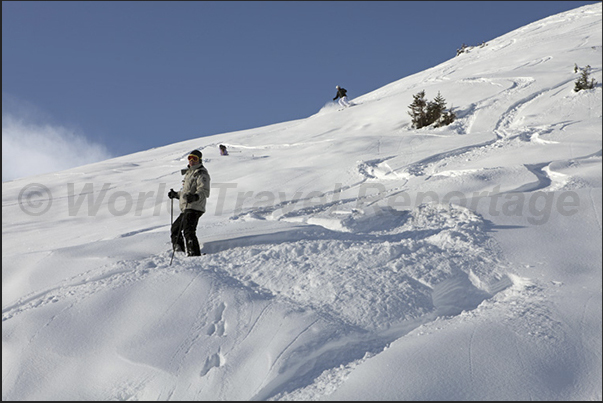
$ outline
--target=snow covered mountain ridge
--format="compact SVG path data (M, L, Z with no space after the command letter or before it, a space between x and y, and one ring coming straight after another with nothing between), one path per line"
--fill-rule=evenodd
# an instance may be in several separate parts
M306 119L191 140L60 172L3 183L3 399L122 400L601 400L601 35L601 3L542 19L470 50L444 63L351 100L357 105L340 111L330 103ZM187 154L193 149L201 150L212 179L212 194L197 231L206 255L191 259L176 253L172 266L169 236L171 205L166 192L179 187ZM407 111L413 95L423 90L431 100L439 91L458 115L455 123L441 128L412 129ZM574 92L575 66L590 65L597 84L592 90ZM226 144L231 155L221 157L217 145Z

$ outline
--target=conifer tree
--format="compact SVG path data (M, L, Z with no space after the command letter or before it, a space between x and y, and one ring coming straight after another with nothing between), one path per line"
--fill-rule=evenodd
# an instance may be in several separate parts
M586 67L580 69L581 73L579 78L575 83L574 92L578 92L581 90L591 89L595 87L596 81L592 78L589 82L589 77L591 66L587 65ZM576 71L577 66L576 64L574 71Z
M425 99L425 91L423 90L417 94L413 95L413 101L409 107L409 114L412 118L412 127L418 129L427 125L427 120L425 110L427 105L427 101Z
M426 109L426 117L428 122L428 125L438 121L444 112L446 108L446 102L439 92L435 99L428 103Z
M425 100L425 92L424 90L413 96L413 101L409 107L410 111L408 112L412 119L412 127L416 129L431 125L438 127L448 125L456 119L456 115L451 111L446 111L446 101L439 92L437 96L434 100L429 102Z
M449 124L453 123L456 118L456 114L452 111L447 111L442 114L440 118L436 124L436 127L440 127L449 125Z

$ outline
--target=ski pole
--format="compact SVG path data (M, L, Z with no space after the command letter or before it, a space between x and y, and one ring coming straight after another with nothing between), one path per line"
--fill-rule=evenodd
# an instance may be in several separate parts
M173 198L171 198L171 225L173 225ZM170 191L173 191L173 189L170 189Z
M171 221L170 232L173 225L173 198L171 198ZM173 251L172 256L170 262L170 266L171 266L175 252L175 246L173 243L172 246ZM172 191L173 193L173 189L169 189Z

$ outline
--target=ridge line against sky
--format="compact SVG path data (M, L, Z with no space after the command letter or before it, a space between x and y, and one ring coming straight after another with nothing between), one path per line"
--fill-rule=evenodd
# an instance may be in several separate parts
M335 84L346 88L351 99L453 58L462 44L473 45L488 41L543 18L596 2L565 1L481 2L75 2L2 1L3 110L3 181L64 169L203 136L248 129L307 117L317 112L335 96ZM34 154L41 163L32 165L26 158Z

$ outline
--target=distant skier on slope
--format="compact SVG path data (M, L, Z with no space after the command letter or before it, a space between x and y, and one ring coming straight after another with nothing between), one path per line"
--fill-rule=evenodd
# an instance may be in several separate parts
M226 156L229 155L227 149L225 145L221 144L219 145L220 153L222 156Z
M204 214L206 206L206 199L210 194L210 177L208 172L202 163L202 153L197 150L193 150L188 156L188 168L182 171L184 177L182 189L178 192L171 190L168 194L169 199L179 199L180 203L181 214L173 223L171 227L171 238L173 250L184 252L186 243L186 251L188 256L199 256L201 255L199 242L196 235L196 230L200 217Z
M343 108L351 106L348 102L346 92L347 94L347 90L344 89L337 85L336 87L337 91L336 97L332 99L334 100L333 101L337 100L339 97L339 103Z

